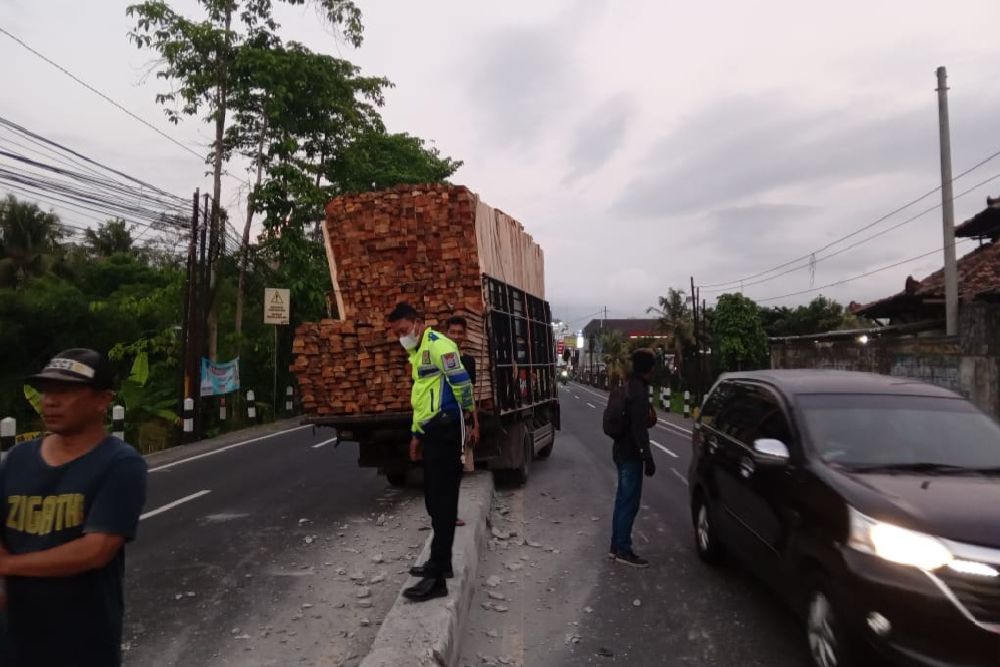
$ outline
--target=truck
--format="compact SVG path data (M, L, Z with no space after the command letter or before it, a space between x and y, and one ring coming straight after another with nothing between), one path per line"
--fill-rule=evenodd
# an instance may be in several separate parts
M330 318L297 326L292 369L296 376L307 425L335 428L339 441L358 442L359 466L377 468L392 485L403 485L413 464L408 456L412 414L408 404L412 380L406 354L390 333L385 317L398 301L408 301L423 313L428 325L443 328L446 318L459 314L468 320L468 352L477 359L476 397L482 438L473 451L477 468L501 471L526 484L533 460L550 457L560 425L559 386L551 308L544 296L544 264L542 250L515 219L487 205L464 186L441 185L405 186L383 192L340 196L327 205L323 231L331 277Z

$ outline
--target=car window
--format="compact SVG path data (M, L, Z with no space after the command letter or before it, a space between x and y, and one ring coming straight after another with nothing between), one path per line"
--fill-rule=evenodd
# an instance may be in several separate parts
M1000 427L988 417L963 400L950 398L907 396L852 395L809 395L798 398L809 442L823 460L847 467L887 465L942 464L979 469L1000 468Z
M712 391L706 400L699 418L700 423L706 426L713 426L717 416L726 405L733 395L734 383L726 381L722 381Z
M777 396L769 390L763 387L748 385L739 385L733 389L731 401L724 406L717 418L715 428L748 446L752 445L755 440L766 438L779 440L788 445L791 440L791 429Z

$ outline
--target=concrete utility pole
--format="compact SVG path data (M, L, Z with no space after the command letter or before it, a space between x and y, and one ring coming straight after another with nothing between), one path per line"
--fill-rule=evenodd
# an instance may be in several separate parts
M958 336L958 281L955 242L953 193L948 99L947 74L946 68L942 66L937 69L938 95L940 134L940 160L941 164L944 253L944 266L946 309L946 332L948 336Z

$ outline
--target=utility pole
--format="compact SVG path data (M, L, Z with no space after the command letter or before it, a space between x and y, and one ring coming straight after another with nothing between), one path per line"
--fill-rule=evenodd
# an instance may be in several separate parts
M200 387L200 372L198 360L198 324L199 320L197 304L199 269L197 259L199 224L199 190L194 191L187 265L187 274L185 288L185 301L182 319L182 332L181 336L183 348L182 367L182 384L179 404L182 412L186 400L193 397ZM193 433L185 432L184 436L187 440L193 437Z
M692 275L690 279L693 326L693 333L695 345L696 360L696 370L694 386L696 398L701 396L701 376L702 372L701 361L701 340L699 332L698 319L698 298L694 279Z
M938 98L940 133L940 155L942 186L943 235L944 241L944 265L946 312L946 332L948 336L958 336L959 305L958 307L958 281L954 226L954 215L949 113L948 102L947 72L944 66L937 68Z

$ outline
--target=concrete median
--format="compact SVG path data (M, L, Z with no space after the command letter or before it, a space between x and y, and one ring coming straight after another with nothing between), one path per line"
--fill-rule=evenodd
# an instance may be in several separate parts
M368 655L359 667L425 667L432 666L451 667L457 662L462 636L469 613L477 580L477 572L481 554L487 542L489 533L488 520L494 492L493 476L488 471L466 475L463 480L459 505L459 515L468 525L457 528L453 553L454 578L448 581L449 597L422 603L413 603L403 598L401 589L391 610L385 619ZM418 561L425 562L429 555L430 543L429 537ZM402 588L412 585L416 580L411 578Z

